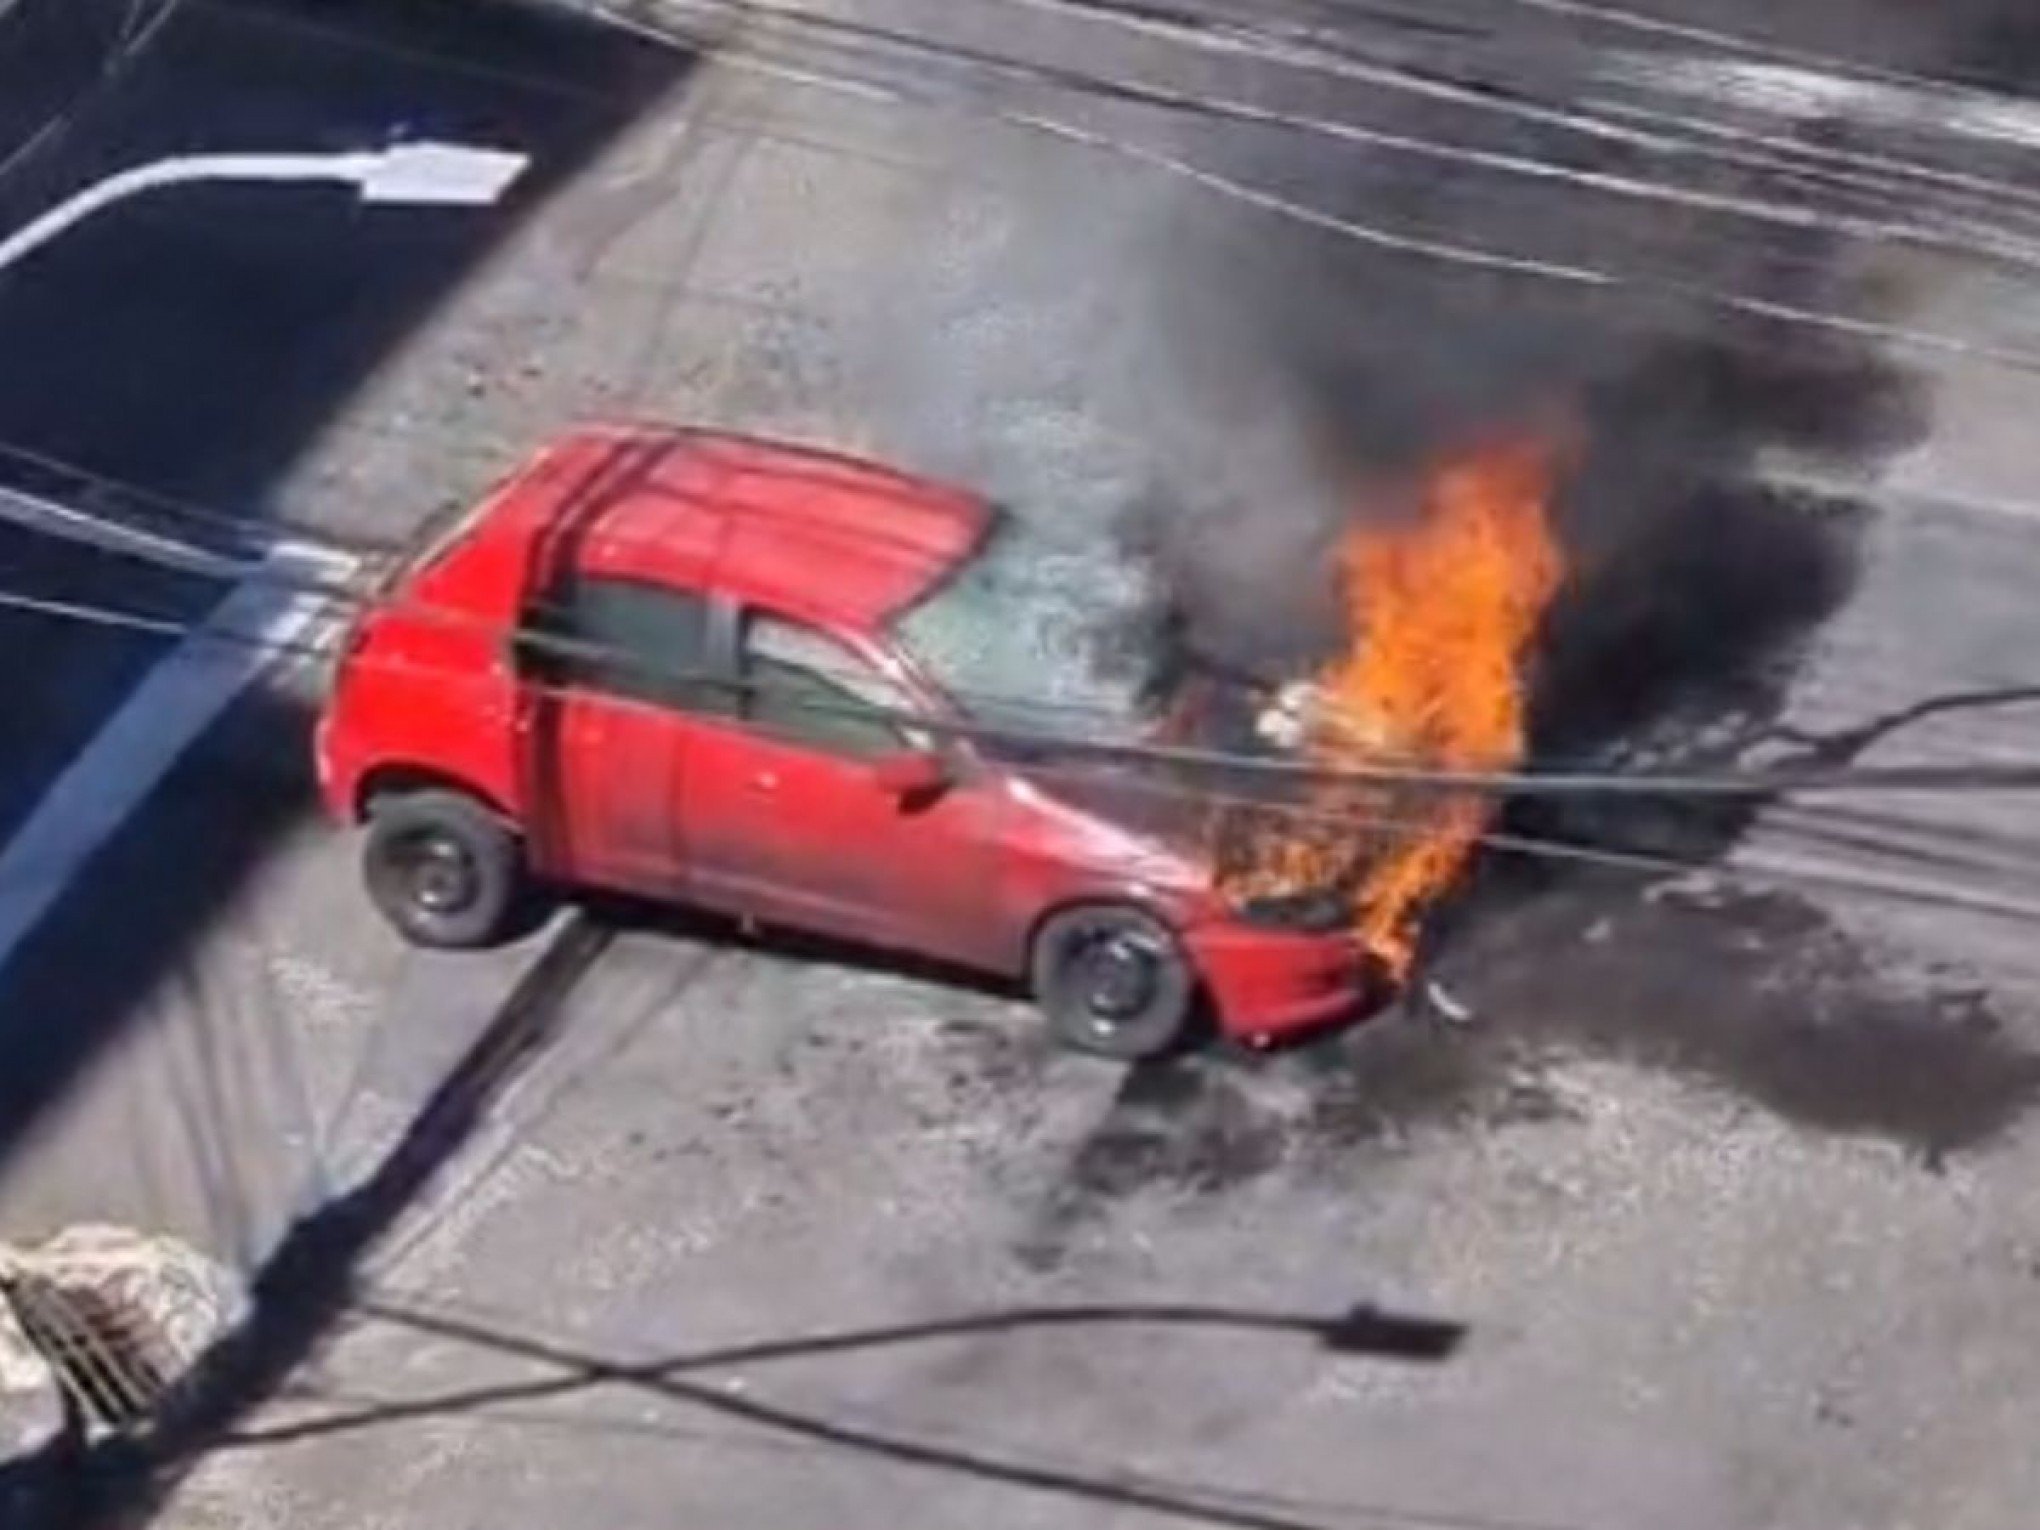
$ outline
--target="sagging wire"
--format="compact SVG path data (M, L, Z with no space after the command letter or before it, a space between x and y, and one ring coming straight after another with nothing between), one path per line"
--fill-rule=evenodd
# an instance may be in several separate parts
M1306 42L1267 31L1256 25L1145 1L1133 10L1107 0L979 0L979 4L1016 6L1046 13L1067 15L1207 51L1214 51L1541 124L1606 142L1680 158L1701 157L1775 174L1805 184L1838 186L1890 196L1930 185L1989 199L1979 210L2000 214L2008 203L2040 211L2040 190L2004 178L1959 171L1901 157L1796 140L1666 111L1598 100L1559 107L1490 81L1442 73L1404 61L1386 62L1316 36ZM1751 148L1711 147L1679 132L1755 146ZM1620 118L1648 126L1625 126ZM1820 169L1821 163L1849 168Z
M1341 215L1224 174L1181 156L1041 114L978 104L977 114L1039 136L1055 138L1179 178L1220 196L1357 243L1442 264L1543 280L1585 291L1626 292L1687 303L1771 325L1812 329L2022 373L2040 373L2040 350L1997 344L1671 278L1632 275L1611 268L1553 260L1396 230ZM757 43L747 42L744 51L723 54L723 66L870 100L942 110L952 106L938 95L893 83L883 83L830 68L768 56ZM606 9L601 13L618 25L676 47L699 48L701 40ZM739 0L703 0L707 3L734 4Z
M153 562L180 572L285 584L294 592L320 594L350 605L375 604L382 598L345 583L310 583L269 563L192 546L174 546L154 534L112 525L63 505L0 486L0 519L14 518L31 530L82 543L95 552ZM260 526L222 512L166 498L95 471L0 441L0 458L15 455L132 498L183 507L203 525L225 524L256 549L283 555L292 562L321 556L392 570L434 538L415 534L405 542L345 540L298 525L285 540L259 536ZM577 438L599 437L622 449L657 435L713 455L724 441L769 445L780 444L722 429L679 427L657 421L624 418L576 428ZM1001 712L1108 725L1125 722L1124 708L945 686L945 692L962 702ZM810 446L814 461L808 466L775 465L775 474L829 489L845 481L837 475L870 467L860 459ZM451 516L434 516L427 526L440 526L481 515L521 478L534 460L528 457L472 502L451 502ZM662 501L723 514L733 508L728 500L653 479L651 492ZM881 527L860 527L859 539L894 547L913 558L924 556L922 544ZM604 533L604 544L620 550L657 552L657 538ZM750 517L798 522L801 518L771 504L741 503L735 507ZM542 595L529 602L527 611L568 620L572 614ZM1909 693L1888 687L1870 694L1906 699L1904 709L1916 712L1921 704ZM1242 676L1257 689L1273 693L1281 681L1272 675ZM1089 662L1099 657L1094 644L1061 656ZM1990 507L2003 513L2040 512L2038 505ZM10 518L9 500L22 504L28 513ZM1792 489L1821 497L1829 491ZM1943 710L1944 703L1932 702L1927 710Z
M911 732L977 741L1009 749L1059 751L1091 759L1208 771L1219 775L1327 785L1366 784L1505 796L1591 796L1762 798L1814 792L2024 790L2040 787L2040 762L1876 767L1766 767L1727 772L1465 771L1386 765L1329 767L1320 763L1223 750L1135 742L990 724L902 707L798 697L803 710L880 721ZM594 662L648 684L697 690L735 699L755 684L708 667L660 665L607 643L562 634L524 621L507 624L446 605L393 594L373 595L334 581L265 565L248 577L355 609L391 612L498 639L550 660ZM0 606L58 618L94 619L168 636L198 633L230 642L246 638L177 621L9 592L0 595ZM815 673L841 684L869 681L863 673L819 667ZM959 704L1010 705L1024 698L957 694ZM139 549L101 549L111 554L147 558ZM551 606L554 617L571 615Z
M1828 872L1816 866L1731 867L1498 831L1484 831L1476 842L1485 847L1538 858L1585 862L1657 875L1712 874L1745 881L1850 890L2019 919L2040 918L2040 905L1870 875L1854 870ZM1624 787L1647 797L1692 795L1691 782L1734 788L1730 795L1765 798L1781 791L1738 778L1698 777L1678 789L1679 778L1622 777L1458 776L1439 772L1332 771L1299 762L1236 758L1210 751L1122 750L1036 735L1066 752L1104 762L1128 755L1140 762L1178 765L1220 761L1277 769L1301 783L1423 787L1470 795L1532 796L1555 779L1579 791ZM1011 746L1015 734L854 703L834 704L799 695L778 695L774 700L792 710L845 715L919 733L934 733ZM149 632L174 627L193 637L330 663L333 655L324 646L287 642L154 618L139 618ZM1321 805L1285 802L1185 782L1167 788L1190 800L1215 805L1230 804L1322 822L1329 810ZM0 593L0 609L15 608L127 628L137 623L129 614ZM773 690L769 683L636 663L627 667L696 688L743 694ZM463 675L452 667L369 657L354 660L363 669L402 674ZM1036 759L1011 764L1016 773L1096 784L1101 777ZM1370 828L1429 833L1436 826L1425 820L1374 819L1331 811L1333 820ZM668 715L671 707L609 692L602 700L619 708ZM531 695L586 698L587 690L525 680ZM1947 770L1855 774L1941 778ZM2020 769L2021 780L2040 785L2040 769Z
M1240 22L1147 3L1131 11L1107 0L977 0L981 5L1018 7L1108 25L1193 48L1366 85L1556 129L1600 142L1679 159L1708 158L1803 185L1837 187L1889 197L1900 191L1915 196L1923 184L1989 197L1982 208L1945 207L1942 214L1980 211L2002 216L2008 203L2040 211L2040 190L2005 179L1955 171L1890 155L1836 149L1723 126L1661 110L1582 103L1557 106L1505 86L1426 69L1404 62L1385 63L1323 40L1295 41ZM1754 143L1753 149L1705 143L1707 137ZM1971 226L1970 233L2008 232L1989 221ZM1678 189L1649 181L1652 194L1682 195ZM1847 165L1849 169L1825 169L1807 161ZM1570 168L1554 161L1537 161L1559 172ZM1680 138L1663 127L1699 135Z
M985 107L980 114L1030 132L1053 137L1176 176L1215 194L1383 250L1469 269L1482 269L1555 282L1581 289L1624 290L1677 299L1768 324L1809 328L2019 372L2040 372L2040 351L1981 342L1806 305L1766 299L1730 290L1493 250L1386 228L1342 216L1131 141L1035 114ZM945 110L954 103L895 84L846 74L839 68L769 58L755 42L744 43L750 51L723 54L727 67L875 102ZM720 42L656 24L607 3L596 12L608 23L657 43L696 51ZM769 9L840 29L857 25L838 18L757 5L749 0L696 0L700 4L756 12ZM220 0L183 0L241 14L254 14ZM922 43L924 47L946 49L952 57L965 57L951 45ZM1195 109L1199 98L1189 97L1185 109ZM1036 67L1014 59L1010 67Z
M1284 66L1411 92L1571 128L1591 136L1670 153L1698 154L1817 180L1821 173L1744 151L1716 149L1596 118L1578 105L1559 109L1487 83L1477 84L1410 66L1356 59L1343 47L1282 37L1233 20L1213 21L1207 34L1193 36L1183 14L1144 2L1135 15L1101 0L986 0L1056 9L1141 29L1196 47L1228 42L1245 56ZM1949 170L1912 160L1775 137L1669 112L1598 101L1594 106L1607 117L1647 121L1709 137L1752 143L1781 155L1854 166L1867 174L1840 183L1904 193L1907 180L1939 184L1989 198L1989 211L2024 202L2040 210L2040 191L2000 178ZM319 37L360 50L438 66L593 103L607 103L601 93L517 70L481 64L453 55L406 47L339 28L220 0L181 0L260 25ZM608 23L641 35L648 24L610 8L597 10ZM804 83L839 86L841 79L808 74ZM892 100L883 89L872 89L866 99ZM1894 177L1894 185L1879 181L1878 171ZM693 0L697 6L718 3L714 0Z
M48 146L68 131L78 118L138 60L188 0L160 0L156 10L143 18L142 9L148 0L133 0L116 40L96 75L67 106L56 113L0 162L0 182L37 157Z
M1302 135L1503 174L1546 181L1613 197L1660 202L1799 230L1828 232L1872 242L1898 243L1995 259L2031 272L2040 270L2040 249L2027 241L1957 237L1925 226L1822 211L1771 200L1679 186L1517 153L1477 148L1423 136L1385 131L1350 121L1262 107L1243 100L1185 91L1086 69L1031 60L955 42L931 40L905 30L842 18L773 0L697 0L714 9L734 9L759 26L780 26L871 40L909 55L959 63L1005 78L1046 85L1099 100ZM756 47L756 40L748 35L740 46Z
M1770 58L1886 84L1898 85L1984 104L2002 104L2004 97L1959 80L1907 71L1722 29L1645 14L1599 0L1489 0L1490 4L1504 5L1650 36L1700 44L1711 49ZM1349 0L1322 0L1329 5L1344 6Z

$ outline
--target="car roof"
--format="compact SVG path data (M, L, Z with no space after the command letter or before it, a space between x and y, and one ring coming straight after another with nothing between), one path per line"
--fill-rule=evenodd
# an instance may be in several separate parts
M844 454L724 432L660 426L597 425L571 432L540 453L491 518L517 521L529 536L571 536L575 565L581 572L687 583L706 582L739 598L838 624L874 629L930 591L979 546L997 518L989 503L967 491Z

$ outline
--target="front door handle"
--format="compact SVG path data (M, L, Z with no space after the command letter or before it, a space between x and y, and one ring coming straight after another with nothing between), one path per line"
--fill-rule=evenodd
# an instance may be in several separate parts
M775 792L779 786L779 777L775 772L761 771L752 775L749 783L751 790L761 793Z

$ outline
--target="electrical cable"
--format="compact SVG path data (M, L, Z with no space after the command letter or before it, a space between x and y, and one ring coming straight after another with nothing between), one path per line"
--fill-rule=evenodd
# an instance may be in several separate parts
M1653 16L1594 0L1490 0L1491 4L1505 5L1657 37L1700 44L1713 49L1775 59L1837 74L1946 95L1978 103L2000 105L2012 98L1962 81L1898 69L1720 29ZM1324 0L1328 4L1343 8L1348 0Z
M1838 185L1871 193L1918 192L1918 182L1990 198L1980 210L2001 214L2007 201L2040 212L2040 190L2003 178L1969 174L1897 157L1805 143L1658 110L1594 103L1591 111L1577 101L1560 107L1486 80L1475 81L1398 61L1385 62L1321 40L1298 42L1234 20L1222 20L1144 0L1133 10L1111 0L977 0L981 5L1012 6L1115 26L1191 48L1216 51L1525 120L1636 149L1679 157L1700 156L1775 174L1803 183ZM1664 128L1736 142L1752 142L1764 151L1710 146L1694 137L1672 137ZM1619 114L1653 127L1626 126L1608 118ZM1817 169L1822 160L1852 168Z
M2040 372L2040 351L1988 343L1670 279L1632 276L1618 271L1542 259L1396 231L1331 214L1325 210L1237 180L1167 153L1038 115L992 109L983 115L1033 133L1054 137L1177 176L1212 193L1377 248L1446 264L1542 279L1582 289L1627 290L1676 298L1770 324L1811 328L2020 372ZM948 110L954 103L916 94L903 86L846 75L839 70L772 60L754 47L753 55L725 54L728 66L789 82L884 103ZM603 6L597 12L609 23L662 45L698 51L713 42ZM182 0L249 15L245 7L222 0ZM728 7L740 0L700 0ZM350 39L380 51L381 45Z
M1022 730L1056 729L1055 738L1071 738L1070 729L1088 726L1124 737L1128 726L1128 710L1072 701L975 691L934 675L946 695L963 706L966 723L989 713ZM356 608L375 603L373 598L350 586L309 579L266 565L256 564L206 570L218 576L282 585L293 593L318 595ZM94 551L188 571L192 564L185 557L165 557L161 549L125 541L115 545L93 538L85 544ZM526 610L553 618L569 618L571 613L547 601L534 601ZM133 618L137 630L155 630L166 636L175 635L176 623ZM607 538L613 546L633 545L635 538ZM1905 710L1918 710L1919 702L1908 695ZM821 668L825 678L841 680L847 677ZM1266 677L1260 681L1272 692L1278 682ZM772 515L769 507L753 507L757 515ZM1810 811L1835 816L1837 809L1821 808ZM43 612L52 615L73 614L63 608ZM1071 655L1075 662L1090 663L1089 656ZM605 657L614 658L614 649L601 649ZM628 431L619 431L618 440L630 439ZM420 614L429 614L433 608L421 605ZM686 499L694 497L676 492L672 497Z
M1829 871L1812 862L1805 865L1740 863L1683 859L1655 852L1483 827L1468 839L1469 846L1531 859L1555 860L1656 876L1716 876L1727 880L1815 886L1887 897L1897 900L2016 919L2040 920L2040 888L2033 900L2009 898L1851 867ZM1313 826L1385 834L1392 840L1418 838L1438 832L1437 821L1372 813L1328 803L1280 802L1200 786L1150 781L1114 782L1130 790L1175 796L1218 809L1230 808ZM1025 776L1076 785L1097 785L1098 775L1050 765L1031 764L1019 768Z
M1829 872L1812 865L1735 868L1521 834L1484 830L1473 843L1507 852L1663 875L1703 873L1757 882L1818 885L2015 918L2040 917L2040 905L1850 870ZM1689 794L1691 790L1636 777L1453 776L1435 772L1325 771L1299 765L1290 774L1332 785L1445 788L1476 795L1471 783L1490 783L1486 793L1505 789L1508 796L1534 795L1541 784L1555 778L1581 790L1597 782L1650 788L1658 795ZM0 592L0 609L22 609L63 618L158 632L177 630L212 641L251 647L271 654L332 663L335 656L323 646L235 632ZM1320 804L1274 801L1184 782L1160 788L1192 801L1299 819L1399 832L1434 832L1435 822L1364 815ZM797 711L843 713L912 730L984 738L991 730L959 727L916 714L899 714L864 705L831 705L795 695L779 695L774 701ZM1140 761L1213 758L1208 753L1079 745L1070 752L1108 759L1128 755ZM746 694L773 689L768 683L640 666L665 677ZM400 674L464 674L450 666L363 657L351 661L358 669ZM1101 777L1033 759L1010 767L1021 775L1097 785ZM606 693L606 704L665 713L657 703ZM1695 780L1750 795L1750 782L1714 776ZM587 695L562 686L526 681L531 693L564 696ZM1865 772L1857 775L1919 777L1929 772ZM1113 785L1138 790L1139 781L1115 776Z
M1268 61L1409 90L1497 110L1506 110L1643 147L1660 146L1666 152L1715 154L1734 162L1777 166L1780 172L1819 179L1822 173L1778 163L1776 158L1708 148L1609 122L1595 122L1590 114L1519 98L1493 84L1475 84L1402 65L1387 65L1351 58L1324 42L1300 43L1228 22L1217 29L1226 35L1256 42ZM1757 143L1781 155L1830 160L1906 178L1941 183L1990 197L1989 210L2001 212L2006 202L2027 202L2040 210L2040 192L2007 180L1960 173L1906 160L1781 139L1663 112L1604 105L1606 113L1683 125L1697 133ZM228 0L182 0L269 27L319 37L354 48L414 62L428 63L590 102L609 104L601 93L552 81L540 76L372 39L337 27L252 9ZM1093 0L1009 0L1138 24L1136 18ZM1844 178L1841 182L1875 190L1885 183L1869 176ZM1156 6L1142 6L1142 17L1161 14ZM603 13L612 24L625 25L618 17Z
M1715 773L1485 772L1356 765L1329 767L1314 762L1199 748L1139 743L987 724L902 708L808 698L801 705L812 712L880 721L925 735L976 740L999 747L1059 751L1088 758L1208 771L1221 775L1307 783L1395 785L1452 792L1518 796L1768 797L1806 792L2028 790L2040 787L2040 763L1876 767L1775 767ZM685 686L738 695L754 687L744 679L705 668L682 669L649 663L610 645L555 633L523 623L504 624L450 607L387 595L376 597L326 580L277 570L252 575L287 589L364 610L378 609L505 639L552 659L600 664L662 686ZM90 620L93 607L9 593L0 596L0 606L51 616ZM112 612L112 621L169 636L185 626L169 619ZM117 555L142 557L140 550L124 549ZM863 679L838 670L836 680Z
M771 0L697 0L703 5L739 11L763 26L788 23L817 32L869 39L908 54L963 64L1010 79L1022 79L1103 100L1259 128L1280 130L1508 175L1531 178L1616 197L1659 202L1800 230L1828 232L1871 242L1898 243L1990 258L2029 271L2040 271L2040 247L2017 240L1960 238L1920 225L1826 212L1765 199L1696 189L1509 152L1475 148L1426 137L1375 129L1353 122L1262 107L1243 100L1187 92L1079 68L1028 60L955 42L936 42L900 29L850 20Z
M1673 299L1771 325L1814 329L2021 373L2040 373L2040 351L1986 342L1670 278L1631 275L1609 268L1551 260L1395 230L1334 214L1324 209L1233 178L1176 155L1034 113L980 107L978 115L1039 135L1055 138L1175 176L1215 194L1358 243L1451 266L1533 278L1588 291L1627 292ZM772 58L750 44L752 52L723 55L723 66L870 100L948 111L954 104L909 88ZM677 47L698 48L699 40L605 9L602 14L623 27Z
M352 554L395 551L396 544L349 544L314 527L275 518L240 515L130 482L38 449L0 439L0 466L10 462L85 488L82 499L108 496L226 536L259 552L290 538L322 543L335 550ZM0 480L0 492L48 498L36 488L18 477L11 481Z
M0 182L36 157L48 145L60 137L137 61L187 0L160 0L157 10L144 22L139 20L144 0L133 0L115 43L94 79L67 105L0 161Z

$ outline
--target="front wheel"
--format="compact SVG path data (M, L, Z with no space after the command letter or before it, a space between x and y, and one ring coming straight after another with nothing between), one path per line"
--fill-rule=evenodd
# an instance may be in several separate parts
M364 854L365 878L372 900L403 937L415 945L439 948L470 948L490 945L506 932L522 886L522 860L516 836L494 813L470 797L452 791L422 791L379 800L372 806Z
M1159 920L1136 908L1100 905L1068 910L1051 918L1037 934L1030 963L1033 992L1057 1036L1073 1048L1121 1060L1149 1059L1168 1051L1181 1041L1192 1016L1196 991L1195 977L1173 933Z

